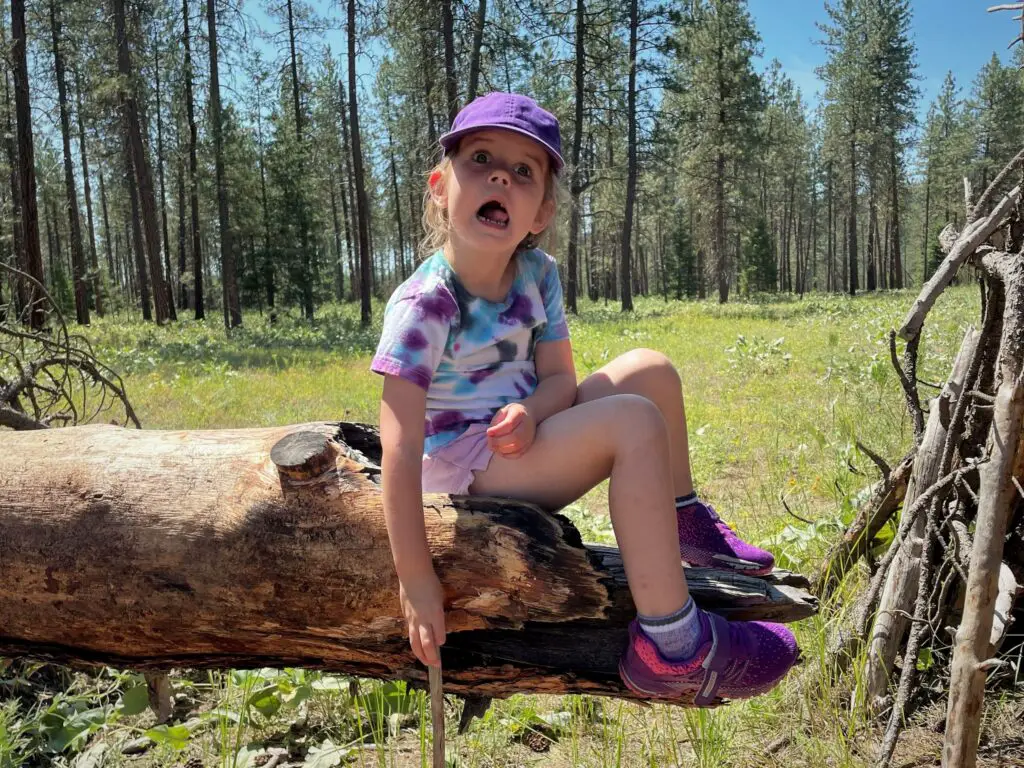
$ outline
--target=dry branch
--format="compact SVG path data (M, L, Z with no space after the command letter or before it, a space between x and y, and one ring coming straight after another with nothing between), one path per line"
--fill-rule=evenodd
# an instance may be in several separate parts
M1008 192L989 215L966 226L957 239L949 254L922 289L898 332L900 337L908 341L919 334L925 318L940 293L950 284L959 268L1000 225L1016 204L1022 192L1019 185Z
M132 668L301 666L424 683L427 675L409 651L379 492L379 442L374 427L344 423L263 429L167 432L96 426L0 434L0 633L0 654L92 662ZM516 693L586 693L632 697L617 677L617 662L634 609L617 549L584 545L570 521L528 504L499 499L425 495L424 508L429 544L445 590L448 637L443 653L446 692L500 698ZM807 581L781 572L762 579L690 568L688 578L694 598L704 606L732 618L795 620L814 613L816 601L802 589Z

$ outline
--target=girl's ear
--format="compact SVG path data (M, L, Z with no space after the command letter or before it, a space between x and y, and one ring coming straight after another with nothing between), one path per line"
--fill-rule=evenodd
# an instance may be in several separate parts
M555 200L551 198L545 198L538 211L532 226L530 232L534 234L539 234L545 230L549 225L555 213Z
M439 170L435 170L428 176L428 185L434 202L440 206L445 207L445 184L444 173Z

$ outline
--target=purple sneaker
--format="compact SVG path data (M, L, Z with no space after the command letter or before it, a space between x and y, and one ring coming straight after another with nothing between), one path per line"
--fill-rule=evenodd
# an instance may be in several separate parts
M620 678L631 691L643 697L692 700L695 706L708 706L719 698L740 699L760 695L773 688L798 660L799 650L792 632L784 625L755 621L728 622L718 615L701 611L702 644L692 659L673 663L662 656L654 643L643 631L635 619L629 626L630 642L619 663Z
M774 556L768 552L745 542L737 536L728 525L721 521L712 506L700 501L676 509L681 558L692 566L717 568L743 574L757 576L768 574L774 567Z

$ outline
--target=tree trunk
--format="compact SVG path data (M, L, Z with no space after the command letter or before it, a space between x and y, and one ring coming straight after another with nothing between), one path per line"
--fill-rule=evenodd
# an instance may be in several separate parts
M137 431L102 425L2 434L0 476L10 479L0 490L0 558L7 574L0 592L0 653L125 666L134 668L308 666L370 676L424 681L425 674L410 652L385 524L379 482L380 443L373 427L346 423L203 432ZM445 592L447 641L442 650L447 692L502 697L517 693L585 693L637 698L621 684L616 667L634 612L617 549L584 545L570 521L533 505L492 498L456 498L431 493L424 508L428 540ZM729 618L792 621L813 614L816 604L799 577L783 573L760 579L706 569L687 569L691 592L698 603Z
M849 202L847 250L848 276L848 291L851 296L855 295L858 289L857 262L858 255L857 234L857 159L855 134L851 133L849 141L850 181L850 198Z
M889 287L895 289L902 289L904 285L903 263L902 259L899 197L900 179L899 164L894 143L891 150L892 188L891 214L892 220L890 255L892 267Z
M135 267L136 281L143 318L147 321L152 320L152 313L150 303L150 284L147 274L144 241L141 225L140 205L132 154L129 137L125 135L123 139L123 152L127 187L126 191L130 204L131 241L135 259Z
M341 247L341 236L334 176L332 172L328 179L331 212L333 227L335 249L334 254L335 288L335 297L339 303L343 301L344 291L343 261Z
M164 260L165 280L169 320L176 321L177 317L173 287L173 274L170 258L170 244L167 219L164 165L164 151L162 121L162 104L160 88L160 71L159 42L154 41L154 62L155 90L157 121L157 160L158 178L160 190L160 214Z
M467 102L471 102L476 98L480 68L480 57L487 10L487 0L479 0L478 8L473 33L473 42L471 52Z
M210 107L215 159L215 171L218 202L218 209L225 326L229 329L242 325L242 320L235 257L229 220L228 192L223 153L223 127L220 98L215 0L207 0L207 20L210 73Z
M117 48L118 70L122 80L120 84L120 98L124 128L131 154L131 166L136 177L139 202L145 230L145 250L148 257L149 275L151 281L156 322L163 325L168 319L167 293L163 277L160 255L160 239L156 216L156 208L149 162L143 141L143 129L133 84L134 80L128 36L124 0L113 0L113 10Z
M924 223L922 253L922 286L926 283L929 277L928 263L929 259L929 240L931 189L931 169L929 165L926 171L925 182L925 202Z
M307 321L312 322L315 314L314 299L314 263L309 241L308 208L309 202L306 196L304 183L306 158L303 134L304 122L301 106L297 68L296 38L293 13L292 0L287 0L286 6L287 10L293 105L297 145L299 153L299 166L297 170L297 176L300 181L300 190L298 204L298 226L300 238L300 257L302 262L301 295L303 315Z
M56 0L50 0L49 6L54 64L54 73L57 85L63 156L66 213L68 222L76 314L78 324L85 325L90 324L89 309L89 290L87 269L83 246L71 147L71 134L64 61L60 45L61 37L61 22Z
M199 214L197 156L198 133L194 111L191 49L188 0L182 0L184 61L184 71L185 97L190 136L189 145L189 193L191 214L194 316L196 320L205 319L203 254Z
M629 54L628 63L629 69L627 91L627 177L625 207L621 245L620 277L621 281L621 311L633 311L631 275L632 261L631 249L633 221L637 179L636 106L637 37L639 20L637 0L630 0Z
M352 169L352 157L350 146L348 128L347 100L344 81L339 78L339 103L340 113L339 118L342 134L342 152L344 160L344 170L342 188L342 209L345 221L346 248L349 266L349 274L350 300L355 301L357 288L361 281L355 261L355 249L352 241L358 237L358 211L354 192L355 188Z
M442 34L444 50L445 80L449 125L453 124L459 108L458 99L458 90L455 71L454 26L452 10L452 0L440 0Z
M188 293L185 277L187 270L187 236L186 213L185 169L180 146L180 130L178 136L178 151L176 155L177 165L176 169L177 185L178 241L178 305L181 310L187 310L189 306Z
M121 284L118 278L118 273L114 262L113 245L114 238L111 233L105 185L103 173L101 168L98 174L100 193L101 212L103 221L104 233L104 242L109 278L116 286Z
M352 154L356 195L355 206L358 222L358 239L360 259L360 281L361 323L364 328L370 324L372 317L370 283L371 275L368 222L368 203L365 188L358 113L356 59L356 15L355 0L348 0L347 11L348 33L348 57L349 107L352 141Z
M22 231L23 221L22 216L21 187L19 175L19 165L15 141L15 131L12 119L13 111L8 70L13 68L7 65L3 72L5 103L4 117L5 125L4 146L9 168L9 183L11 191L12 240L14 263L18 268L24 270L27 259ZM24 320L28 319L22 314L29 305L29 282L20 277L14 281L14 296L16 313ZM6 51L8 46L5 24L0 11L0 43Z
M76 110L80 153L89 238L89 250L92 294L95 309L99 317L104 317L104 307L102 293L102 283L98 261L96 242L87 146L81 95L82 88L79 69L75 68Z
M572 314L577 314L578 280L577 282L580 220L580 199L582 194L580 161L581 157L583 134L583 112L585 93L585 17L584 0L576 0L575 19L574 88L574 123L571 149L570 218L567 252L566 306Z
M41 330L45 322L46 314L41 287L45 282L40 242L35 170L26 44L25 0L11 0L12 40L11 56L15 95L17 132L19 193L21 205L21 232L23 247L23 260L19 267L39 284L26 282L23 293L28 311L28 320L32 330Z
M402 281L406 280L405 256L404 258L405 246L403 224L401 212L401 201L397 179L395 160L395 152L392 138L390 113L386 116L387 124L387 131L390 173L394 203L398 245L398 259ZM340 262L340 248L339 250L339 264Z

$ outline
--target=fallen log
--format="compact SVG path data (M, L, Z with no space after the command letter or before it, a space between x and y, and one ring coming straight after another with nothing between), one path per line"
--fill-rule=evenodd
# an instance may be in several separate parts
M0 435L0 655L26 655L63 662L80 661L146 670L180 667L311 667L363 676L424 682L427 674L408 649L379 491L379 439L373 426L319 423L297 427L210 431L138 431L100 425ZM617 549L584 544L567 518L507 499L426 495L423 503L428 540L445 592L448 638L442 652L447 692L499 698L516 693L587 693L635 698L617 678L617 661L634 611ZM793 621L813 614L817 605L804 578L783 572L761 579L701 569L687 570L695 601L727 617Z

